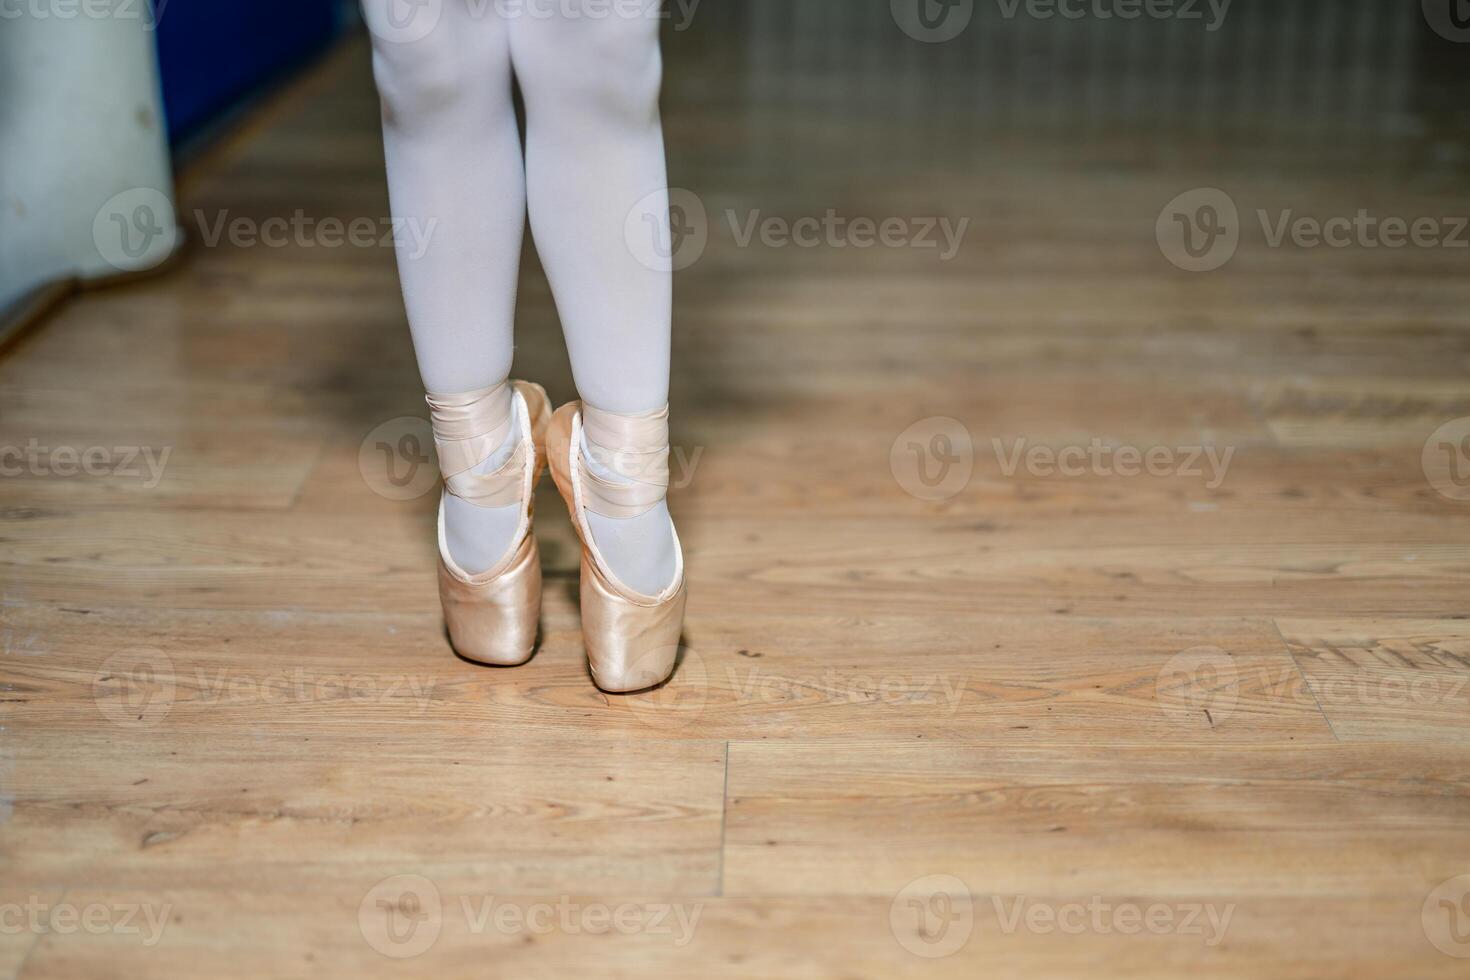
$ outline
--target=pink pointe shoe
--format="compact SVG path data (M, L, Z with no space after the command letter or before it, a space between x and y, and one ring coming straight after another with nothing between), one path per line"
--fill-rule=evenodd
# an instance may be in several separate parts
M643 595L620 582L599 551L584 516L584 507L605 516L625 518L644 513L666 495L668 444L667 409L644 416L628 417L596 412L596 428L589 430L598 445L618 447L618 456L640 461L637 483L612 483L589 472L582 454L583 405L576 401L557 409L546 432L546 449L553 478L567 506L581 543L580 602L584 643L594 683L608 693L629 693L657 686L669 678L675 666L687 596L682 554L675 534L676 568L673 582L658 595Z
M471 576L455 563L446 545L443 502L438 515L439 587L446 626L454 649L466 659L492 666L517 666L529 660L535 650L542 594L542 579L538 547L532 528L534 489L546 462L545 437L550 411L547 396L539 385L519 381L502 383L512 385L511 398L519 401L521 413L506 412L501 386L450 396L430 395L434 432L447 492L483 506L522 506L519 522L505 557L487 572ZM516 448L503 466L487 475L472 470L504 444L513 418L521 428Z

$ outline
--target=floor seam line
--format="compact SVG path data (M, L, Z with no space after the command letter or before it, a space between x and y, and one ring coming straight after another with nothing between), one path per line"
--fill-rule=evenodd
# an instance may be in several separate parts
M719 858L716 897L724 897L724 881L728 798L729 776L729 757L730 743L727 739L724 743L724 768L722 790L722 802L720 830Z
M1273 628L1287 653L1294 668L1312 697L1314 704L1325 722L1335 741L1341 743L1342 739L1336 732L1331 719L1325 711L1316 692L1297 659L1290 644L1285 638L1276 617L1271 617Z

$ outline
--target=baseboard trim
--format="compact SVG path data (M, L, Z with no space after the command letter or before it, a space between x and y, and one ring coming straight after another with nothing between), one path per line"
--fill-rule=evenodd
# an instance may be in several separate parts
M0 354L6 353L22 338L68 300L79 293L142 281L170 272L179 264L188 244L188 238L181 227L177 236L175 248L159 263L147 269L90 277L77 276L61 277L38 285L4 308L0 310Z

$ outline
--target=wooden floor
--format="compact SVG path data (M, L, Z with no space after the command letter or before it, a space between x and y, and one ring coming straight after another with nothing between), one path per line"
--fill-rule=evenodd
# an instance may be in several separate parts
M950 129L932 145L892 140L702 79L699 52L670 52L669 138L676 182L699 190L710 215L708 250L678 281L674 504L692 581L684 657L675 681L652 695L604 696L590 684L579 642L573 536L549 486L537 512L549 583L542 650L521 670L480 669L453 657L442 633L434 580L433 495L389 500L377 426L424 413L388 248L204 245L197 219L384 216L386 204L365 45L354 41L182 179L182 218L196 243L168 277L82 296L0 359L0 446L50 450L0 491L0 976L403 975L1463 977L1469 967L1470 774L1470 503L1440 494L1420 458L1431 432L1470 413L1470 284L1464 251L1269 248L1257 230L1219 272L1179 272L1159 251L1154 223L1168 199L1195 186L1225 187L1243 212L1470 214L1464 179L1387 160L1369 174L1320 144L1288 146L1262 165L1240 144L1219 155L1184 133L1167 153L1103 134L1074 149L1039 136L987 142ZM725 215L796 218L830 209L848 216L973 218L954 260L918 248L740 247ZM1062 474L1007 462L1014 448L1088 446L1234 450L1226 473ZM545 382L558 403L573 395L549 291L531 264L522 289L518 374ZM100 448L101 475L64 476L59 447ZM158 481L126 447L170 452Z

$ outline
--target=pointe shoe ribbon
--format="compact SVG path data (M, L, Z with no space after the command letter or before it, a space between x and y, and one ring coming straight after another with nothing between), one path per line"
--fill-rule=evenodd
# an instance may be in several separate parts
M496 566L478 576L467 573L454 562L447 547L442 501L438 517L439 589L446 624L454 649L465 658L490 665L513 666L526 662L534 652L541 604L542 580L538 546L532 530L534 487L545 464L545 436L550 414L549 402L541 386L517 381L458 395L428 395L433 426L447 492L482 506L522 505L518 526L506 555ZM477 474L471 471L504 443L514 417L511 398L520 400L519 441L507 462L491 474Z
M502 507L514 505L522 499L523 476L530 448L530 440L519 440L515 450L504 464L491 473L481 474L473 471L504 444L512 425L512 402L516 392L515 386L509 381L462 394L427 394L440 469L449 493L481 506Z
M600 689L613 693L626 693L653 687L668 679L675 665L687 598L682 552L675 533L676 570L672 584L657 596L644 595L623 584L607 565L585 520L584 508L612 516L638 516L664 498L668 480L667 408L644 416L616 416L573 402L558 408L548 428L546 440L548 464L582 544L580 590L583 638L593 679ZM593 478L581 452L584 417L588 426L588 442L613 451L623 464L612 468L636 482L627 486Z
M620 416L582 404L581 421L589 453L602 467L623 477L623 481L608 480L584 465L581 472L585 508L602 516L623 519L641 516L666 497L669 483L669 407L641 415Z

